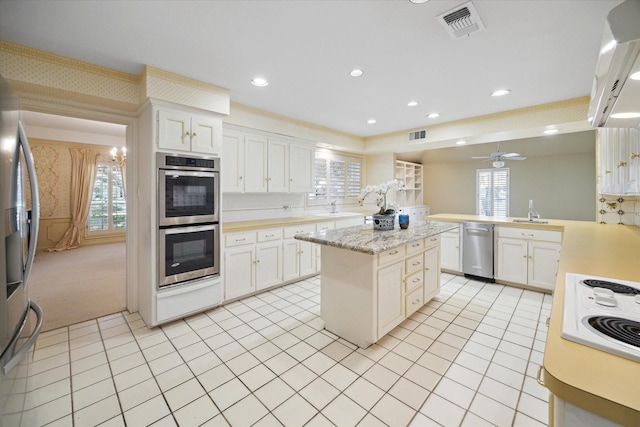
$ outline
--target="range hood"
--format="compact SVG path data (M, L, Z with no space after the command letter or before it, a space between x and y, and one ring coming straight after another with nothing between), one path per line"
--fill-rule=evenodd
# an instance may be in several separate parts
M611 10L607 16L591 97L588 116L593 127L640 128L640 1L634 0L627 0Z

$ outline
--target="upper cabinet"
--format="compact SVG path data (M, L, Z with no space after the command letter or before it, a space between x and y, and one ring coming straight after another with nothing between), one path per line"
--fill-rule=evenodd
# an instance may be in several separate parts
M278 193L304 193L313 191L313 180L314 146L282 139L230 130L225 130L223 134L222 155L222 188L222 192L251 193L273 192Z
M189 152L216 155L220 155L220 142L222 138L222 122L220 118L198 114L194 114L189 112L164 108L158 109L158 147L165 150Z
M422 178L423 166L419 164L396 160L396 167L395 178L402 182L405 187L405 193L398 196L398 201L401 206L416 206L423 205L423 195Z
M640 195L640 132L636 129L598 128L598 191L603 194L622 195Z

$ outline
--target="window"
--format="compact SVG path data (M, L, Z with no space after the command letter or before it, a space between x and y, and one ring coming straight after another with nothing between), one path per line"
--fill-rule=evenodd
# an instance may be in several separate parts
M509 168L502 168L498 169L477 169L476 197L477 201L477 215L488 216L498 216L505 217L509 215Z
M97 167L97 172L95 180L89 214L88 227L89 232L102 232L122 230L126 230L126 203L121 170L119 166L108 163L99 163Z
M345 203L351 202L356 203L360 193L361 187L361 159L357 158L324 152L316 152L314 171L314 192L309 194L308 201L310 205L320 205L327 204L334 200L341 200Z

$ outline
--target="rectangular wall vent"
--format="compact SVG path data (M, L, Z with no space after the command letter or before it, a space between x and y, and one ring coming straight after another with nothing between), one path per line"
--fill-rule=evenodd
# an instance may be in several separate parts
M409 143L416 143L425 142L426 140L426 129L422 129L424 130L421 130L409 132L408 137Z
M452 37L452 38L456 39L480 30L484 29L484 26L471 0L450 10L438 16L437 18Z

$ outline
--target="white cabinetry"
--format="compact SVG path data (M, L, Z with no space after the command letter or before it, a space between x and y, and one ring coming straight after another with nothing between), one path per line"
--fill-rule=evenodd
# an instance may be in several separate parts
M430 207L427 205L423 205L421 206L414 206L404 207L400 209L400 213L403 214L409 215L410 219L410 223L422 222L426 221L426 217L430 214Z
M182 151L206 154L217 155L220 153L220 142L222 138L222 122L219 118L182 111L164 108L158 108L158 148L173 151Z
M283 280L288 281L312 274L316 272L315 262L316 260L316 253L313 243L294 239L295 234L308 233L315 231L315 224L301 224L301 225L286 227L284 228L283 257Z
M395 178L405 184L405 192L399 194L399 198L398 203L402 206L417 206L423 204L423 185L422 187L423 166L419 164L396 160L396 167Z
M321 318L326 321L325 328L339 336L364 348L380 339L399 324L418 310L439 292L439 254L440 236L434 236L411 242L405 245L373 255L322 245L322 256L325 267L322 272L321 301Z
M640 131L633 129L598 128L598 192L603 194L622 195L640 195Z
M236 298L282 283L282 228L254 231L229 234L225 236L224 270L225 286L225 300Z
M557 269L561 248L561 232L557 231L506 227L497 227L498 232L497 245L496 279L508 282L525 285L546 290L553 290L555 285Z
M275 138L230 130L225 130L223 135L222 160L222 166L224 171L222 175L222 192L253 193L273 192L277 193L310 192L313 188L313 175L314 149L311 145Z
M460 225L459 227L441 234L441 269L456 273L460 273L462 270L462 262L461 257L462 253L461 246L461 238Z

